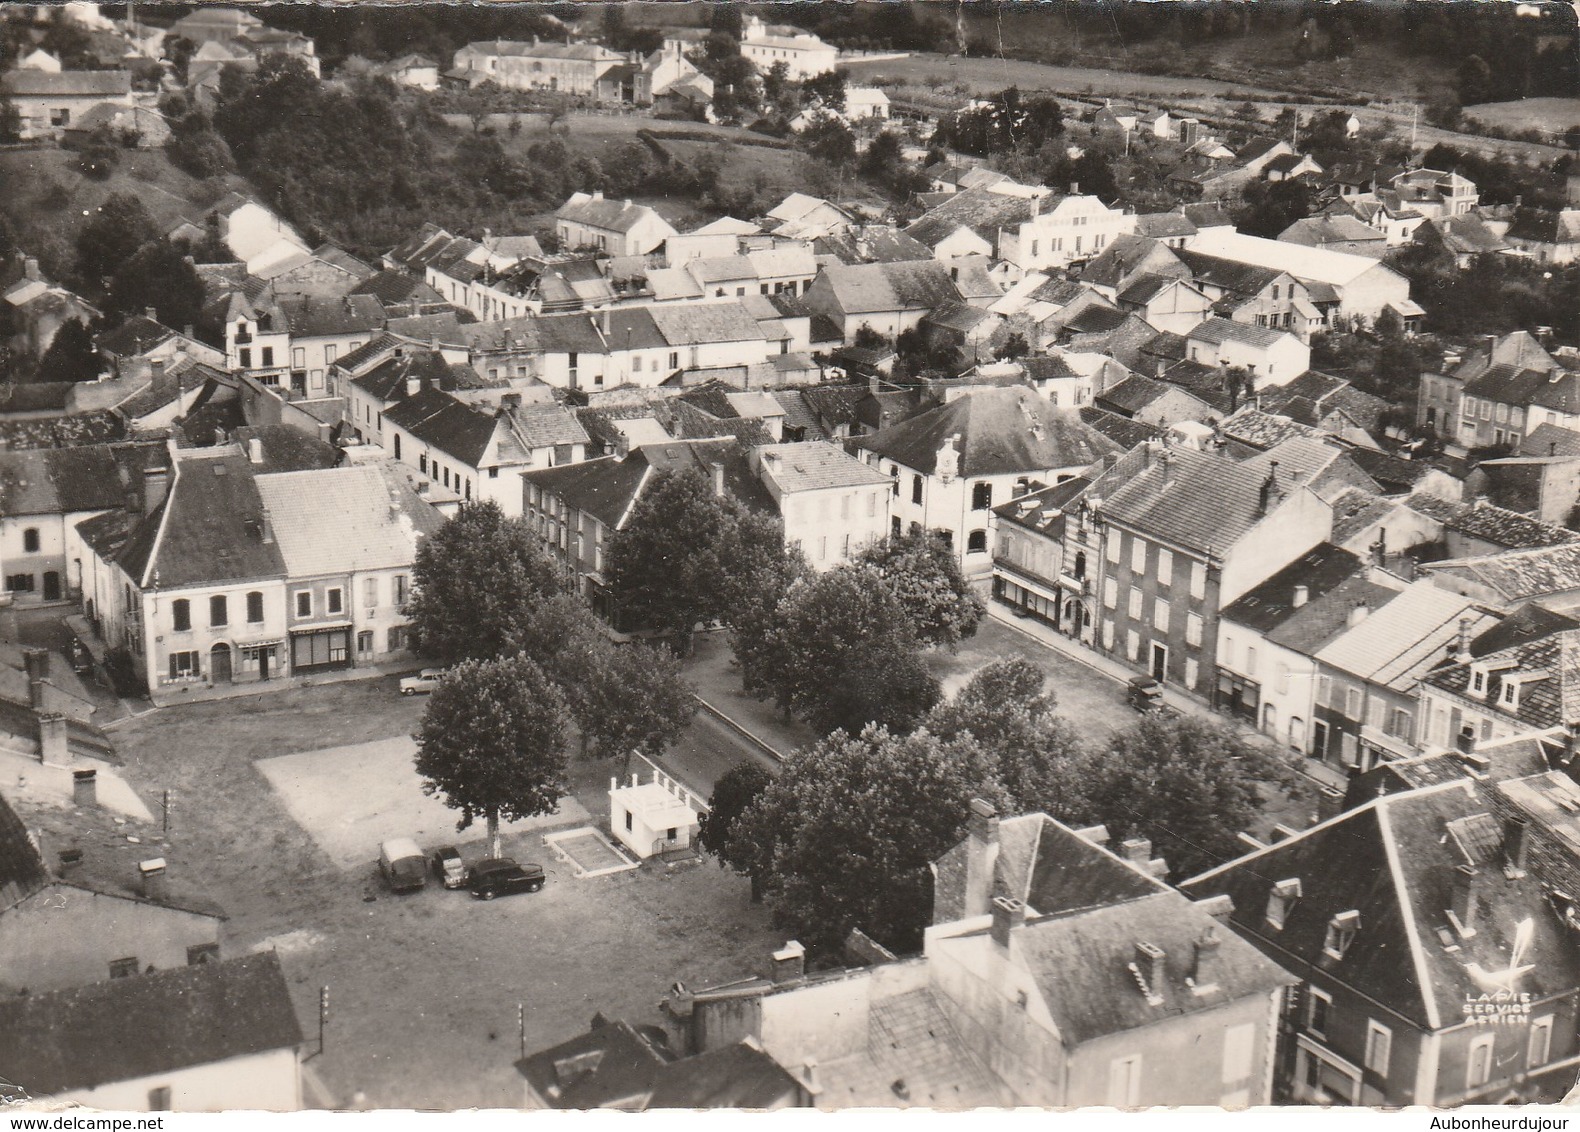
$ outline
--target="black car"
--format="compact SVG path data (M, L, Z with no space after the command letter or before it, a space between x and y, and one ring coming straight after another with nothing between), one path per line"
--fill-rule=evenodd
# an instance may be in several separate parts
M521 865L511 858L499 858L480 861L467 872L467 886L474 897L485 900L491 900L498 896L522 892L538 892L545 884L545 875L541 866L534 864Z

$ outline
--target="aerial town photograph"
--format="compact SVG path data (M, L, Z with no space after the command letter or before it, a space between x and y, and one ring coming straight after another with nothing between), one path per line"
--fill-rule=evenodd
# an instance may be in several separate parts
M70 3L0 9L0 1114L94 1112L1067 1108L1560 1105L1575 1090L1580 1061L1580 5L1459 0L972 0L626 3Z

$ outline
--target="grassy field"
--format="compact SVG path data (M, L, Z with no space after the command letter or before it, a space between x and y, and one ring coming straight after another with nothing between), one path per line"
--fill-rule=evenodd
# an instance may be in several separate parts
M1465 107L1465 115L1486 125L1509 130L1537 129L1553 134L1561 134L1572 126L1580 125L1580 98L1547 98L1532 98L1511 102L1488 103Z

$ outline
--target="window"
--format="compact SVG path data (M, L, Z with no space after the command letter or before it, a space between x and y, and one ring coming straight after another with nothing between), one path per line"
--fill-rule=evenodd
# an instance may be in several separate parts
M1126 654L1131 661L1135 661L1139 660L1140 654L1140 645L1138 633L1134 630L1128 630L1126 640Z
M1256 1026L1253 1022L1227 1027L1224 1032L1222 1074L1222 1082L1227 1085L1243 1082L1251 1077L1254 1057Z
M326 608L328 613L340 613L343 609L343 594L341 588L333 587L326 590Z
M388 635L388 647L390 652L398 652L404 650L406 646L406 638L407 630L405 626L398 626L389 628Z
M1106 545L1106 557L1108 561L1115 564L1119 563L1120 549L1120 533L1115 529L1110 529L1107 534Z
M176 599L172 604L172 622L173 630L177 632L191 631L191 623L190 601L185 599Z
M261 358L260 357L262 367L272 367L274 363L274 352L273 347L264 346L260 348Z
M1142 616L1142 604L1143 596L1140 588L1130 587L1127 598L1127 614L1133 620L1140 620Z
M1159 547L1156 572L1157 577L1161 585L1167 587L1171 585L1173 570L1173 556L1171 551Z
M913 504L921 504L923 500L923 477L920 475L913 475L912 486L912 500Z
M1388 1075L1391 1048L1391 1033L1390 1029L1372 1020L1368 1020L1364 1063L1366 1069L1374 1072L1383 1077Z
M985 553L987 549L987 534L986 530L979 529L971 531L968 535L967 553Z
M218 943L205 943L187 947L187 965L192 966L201 965L218 961L220 954L220 948Z
M312 593L308 591L298 591L296 595L296 615L300 618L310 617L312 613Z
M1362 706L1361 690L1352 686L1345 689L1345 713L1352 719L1359 719L1361 714Z
M246 369L251 367L251 350L248 348L242 348L238 351L240 368Z
M1194 658L1186 657L1184 668L1184 680L1186 687L1195 691L1199 680L1199 662Z
M1086 553L1083 551L1078 551L1074 557L1073 576L1077 579L1084 579L1086 576Z
M306 363L305 352L305 348L301 347L293 347L291 352L292 362L292 368L299 369L305 368Z
M1200 647L1202 641L1202 632L1203 622L1200 615L1188 612L1186 620L1186 638L1187 644Z
M172 1110L172 1092L170 1086L158 1086L148 1090L148 1112L168 1111Z
M325 345L324 350L324 357L327 365L333 363L337 360L337 344L330 343ZM353 343L353 349L357 345Z
M174 680L194 678L200 675L198 655L197 651L178 651L170 654L169 661L169 679Z
M428 462L426 454L419 454L419 472L423 474L428 474Z
M1142 1057L1138 1054L1114 1059L1111 1063L1107 1103L1116 1107L1134 1107L1139 1103L1140 1081Z
M627 831L633 831L633 821L631 811L626 811L624 818L624 826Z
M403 574L399 574L394 576L394 603L397 605L404 605L407 599L407 591L408 585L407 576Z
M992 485L988 482L983 482L972 485L972 509L977 510L989 509L992 505Z
M1246 675L1254 675L1256 671L1256 649L1248 645L1246 649Z
M1512 680L1505 679L1502 683L1499 702L1501 706L1512 708L1516 707L1518 702L1518 683Z
M1170 603L1162 598L1157 598L1154 603L1153 622L1155 628L1161 632L1165 633L1169 632L1170 618Z
M1138 575L1145 573L1146 559L1146 543L1133 537L1131 545L1130 565L1132 574Z
M1331 996L1313 986L1310 991L1307 1014L1307 1029L1315 1037L1325 1040L1327 1036L1326 1030L1331 1003Z
M1531 1020L1528 1039L1527 1060L1528 1067L1534 1069L1545 1064L1549 1060L1553 1019L1552 1015Z
M394 458L398 460L402 458L402 445L400 433L396 433L393 438L393 450Z
M374 577L364 578L364 605L368 608L375 608L378 604L378 579Z
M357 651L359 656L371 655L374 650L374 633L370 629L357 632Z
M1117 583L1114 578L1110 577L1104 580L1103 603L1105 608L1114 609L1117 605Z
M131 977L138 973L138 961L136 957L127 957L109 961L110 979Z
M228 601L225 595L212 595L210 599L210 608L209 619L211 627L223 627L228 625Z
M1476 1037L1471 1043L1467 1067L1466 1089L1475 1089L1486 1084L1490 1077L1494 1036L1490 1034Z
M1341 959L1354 939L1359 927L1359 911L1351 910L1336 915L1329 921L1324 946L1324 953L1331 958Z
M40 536L37 528L27 528L24 532L23 538L24 546L24 551L28 553L35 553L39 551L40 547Z
M31 592L35 589L34 575L25 573L6 576L6 589L15 592Z
M1206 569L1205 564L1199 561L1192 561L1191 566L1190 591L1192 598L1200 600L1205 598Z
M1288 914L1301 895L1301 883L1298 877L1277 881L1270 890L1265 915L1268 925L1277 930L1282 930L1287 919Z
M252 624L261 623L264 619L263 593L254 591L247 594L246 599L247 621Z

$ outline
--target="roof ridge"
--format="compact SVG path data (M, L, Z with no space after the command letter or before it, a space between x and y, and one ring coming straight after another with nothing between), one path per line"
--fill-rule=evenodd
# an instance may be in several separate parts
M1434 1030L1441 1029L1440 1013L1433 993L1430 970L1422 947L1409 887L1405 882L1387 805L1378 805L1376 809L1379 830L1394 892L1419 985L1421 997L1430 1027ZM1470 779L1462 779L1414 791L1380 797L1376 801L1381 803L1388 799L1406 797L1469 784Z

